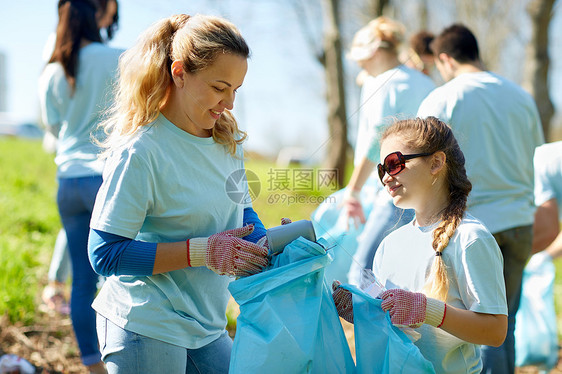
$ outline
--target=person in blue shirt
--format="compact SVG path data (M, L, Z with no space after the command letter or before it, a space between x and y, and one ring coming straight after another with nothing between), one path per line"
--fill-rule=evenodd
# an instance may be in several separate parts
M536 147L545 143L537 107L532 97L516 84L492 72L487 71L481 62L477 40L471 31L463 24L454 24L444 29L431 44L435 58L436 66L446 83L432 91L421 104L417 115L421 117L434 116L451 126L466 157L466 172L474 187L468 201L468 211L483 223L494 236L500 247L504 260L504 273L509 311L507 338L501 347L483 347L483 373L513 373L515 369L515 340L514 336L515 318L519 305L523 270L530 254L533 240L534 202L533 156Z
M395 122L382 133L380 152L382 162L377 166L378 176L395 205L403 208L415 209L415 219L386 236L377 250L372 268L375 278L383 288L378 296L382 299L381 309L389 312L391 322L397 326L415 328L420 336L414 343L425 358L432 363L436 373L480 373L483 365L480 344L499 346L504 341L507 330L507 308L503 275L503 258L497 243L492 235L481 222L466 211L468 197L472 187L465 170L465 159L451 128L435 117L402 120ZM339 316L353 323L353 309L351 293L333 282L333 296ZM373 352L374 356L385 352Z
M228 373L232 341L225 329L227 323L225 312L230 296L227 286L237 276L247 276L261 271L268 265L268 251L265 241L265 229L251 205L247 181L238 177L244 170L244 154L242 144L247 135L239 129L231 112L238 91L243 83L248 67L249 48L237 28L224 18L201 15L190 16L181 14L158 21L142 34L135 45L124 53L120 61L120 74L115 103L103 125L108 136L104 143L106 164L90 227L89 257L95 272L108 277L93 304L98 316L98 335L103 359L110 373ZM233 179L240 181L238 194L226 185Z
M94 373L106 373L96 339L95 314L91 304L97 291L98 276L91 267L88 258L87 246L90 220L96 194L102 181L103 161L98 158L100 149L90 138L101 121L101 111L109 107L111 102L111 87L116 80L118 59L122 51L103 44L98 25L98 3L88 0L60 0L58 4L59 20L57 25L55 46L49 61L41 75L39 83L39 95L42 115L44 124L58 135L58 140L55 159L58 183L57 202L63 227L66 233L73 274L70 305L72 323L83 363Z

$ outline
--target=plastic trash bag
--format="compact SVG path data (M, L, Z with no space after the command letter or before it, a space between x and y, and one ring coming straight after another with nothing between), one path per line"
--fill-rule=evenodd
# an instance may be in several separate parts
M345 192L345 188L332 194L321 203L311 215L311 217L317 237L325 239L332 250L334 259L330 265L325 270L326 279L329 281L336 279L344 283L348 282L348 272L357 248L359 238L363 230L364 225L355 226L353 222L349 222L349 229L347 232L345 218L341 215L342 209L342 204ZM362 188L360 195L365 217L367 219L374 205L376 196L380 183L376 177L371 176Z
M389 314L384 312L381 307L382 300L374 298L353 285L341 285L352 293L356 359L356 373L360 374L375 373L380 374L421 373L435 373L433 366L428 360L424 358L419 350L405 333L391 323Z
M545 370L550 370L556 365L558 358L558 347L556 317L554 306L554 289L555 269L550 256L545 253L537 253L531 257L524 270L522 282L522 291L519 309L516 315L515 334L516 366L536 365Z
M241 308L237 321L237 330L233 345L229 373L264 373L269 374L284 373L355 373L355 367L344 332L329 290L324 280L324 269L331 261L331 257L322 246L301 237L285 247L284 251L273 259L273 266L268 270L258 274L236 280L229 285L229 290Z

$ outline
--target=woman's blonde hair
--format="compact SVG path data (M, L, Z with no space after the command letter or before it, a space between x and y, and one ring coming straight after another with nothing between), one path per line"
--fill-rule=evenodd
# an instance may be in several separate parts
M119 144L136 133L139 129L155 120L166 102L172 84L171 63L176 60L182 61L185 72L194 73L211 66L220 53L229 53L248 58L250 53L248 46L236 27L226 20L218 17L199 15L192 16L180 14L159 21L146 30L139 38L136 44L121 56L119 64L119 81L115 91L115 100L107 115L106 119L102 124L108 137L102 144L107 150ZM213 128L212 136L217 143L224 145L230 154L235 154L237 146L245 140L247 134L239 129L231 111L225 110Z
M466 173L464 156L450 127L443 122L434 117L429 117L425 119L417 118L398 121L389 126L382 134L381 143L390 135L398 135L407 145L418 153L434 153L438 151L444 152L446 156L445 172L449 198L448 204L441 214L442 220L433 232L433 240L432 245L436 254L424 291L427 295L445 301L449 287L446 267L441 255L449 243L464 215L466 210L467 199L472 187Z

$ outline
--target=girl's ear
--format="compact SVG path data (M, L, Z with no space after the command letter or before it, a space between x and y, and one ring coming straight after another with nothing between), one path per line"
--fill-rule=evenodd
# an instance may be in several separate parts
M171 66L171 74L175 85L179 88L183 88L185 81L185 76L184 72L183 63L179 60L174 60Z
M437 151L432 155L431 164L431 171L432 175L435 175L439 173L444 167L446 163L446 156L444 152L442 151Z

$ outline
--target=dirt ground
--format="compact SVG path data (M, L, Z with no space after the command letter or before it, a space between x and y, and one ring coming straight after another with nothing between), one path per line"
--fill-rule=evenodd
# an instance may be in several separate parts
M36 324L31 326L10 325L6 317L0 317L0 355L7 353L12 353L24 358L37 367L36 374L89 374L81 363L70 320L68 316L62 316L55 313L46 313L38 311ZM342 320L343 326L353 354L354 352L353 326ZM534 367L517 368L516 374L539 374L538 369ZM551 370L549 374L562 374L562 360L559 360L557 367Z

